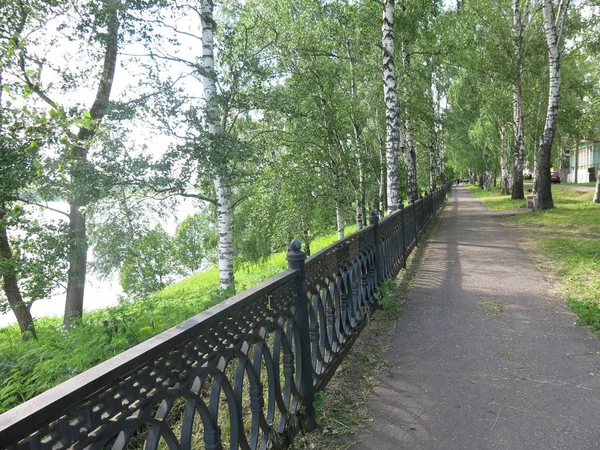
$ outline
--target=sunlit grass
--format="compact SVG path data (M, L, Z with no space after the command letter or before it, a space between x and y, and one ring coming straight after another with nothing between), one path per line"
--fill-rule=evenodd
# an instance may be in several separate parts
M563 182L559 185L576 186L595 187L596 183L594 182L578 183L564 182Z
M488 209L499 210L504 210L525 207L525 200L512 200L510 195L501 195L499 188L492 188L492 190L488 191L482 189L477 186L467 185L468 188L474 196L483 202Z

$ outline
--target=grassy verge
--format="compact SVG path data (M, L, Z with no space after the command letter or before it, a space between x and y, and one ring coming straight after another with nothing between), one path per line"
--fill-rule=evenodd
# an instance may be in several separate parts
M117 306L85 313L83 319L76 322L70 332L64 331L61 317L49 317L36 320L36 328L39 340L23 342L17 325L0 328L0 413L9 409L109 358L201 312L229 297L228 293L219 291L218 268L213 268L176 283L149 297L133 302L123 302ZM240 292L286 269L285 252L281 252L260 263L247 264L235 271L236 289ZM333 243L338 237L333 233L311 242L311 250L315 252Z
M555 205L555 209L507 217L503 218L504 223L520 234L524 238L526 247L538 266L551 275L554 280L556 290L566 299L574 312L578 315L580 322L591 326L596 332L600 331L600 205L592 203L593 193L566 189L553 189L552 193ZM485 205L491 208L496 204L496 193L488 196L477 196Z
M526 204L524 200L512 200L509 195L500 195L500 191L496 188L492 188L492 190L488 191L482 189L477 186L467 185L473 196L481 200L489 209L500 210L506 210L526 207Z
M573 186L578 186L595 187L596 183L595 182L577 183L565 182L561 182L560 185Z

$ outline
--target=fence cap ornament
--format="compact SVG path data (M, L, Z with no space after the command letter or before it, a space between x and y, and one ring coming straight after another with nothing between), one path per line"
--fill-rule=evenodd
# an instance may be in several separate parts
M300 240L292 240L289 244L287 253L286 258L289 261L298 261L305 260L307 257L305 252L301 251L302 244Z
M379 213L377 209L374 208L370 210L369 222L372 224L379 221Z

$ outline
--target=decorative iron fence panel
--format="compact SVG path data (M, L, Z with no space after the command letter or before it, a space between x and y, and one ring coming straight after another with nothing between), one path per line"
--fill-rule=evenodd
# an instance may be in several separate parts
M40 395L0 416L0 448L14 450L113 449L249 449L285 448L300 427L314 428L313 393L324 388L365 324L368 312L375 304L377 283L395 277L416 244L426 224L442 205L450 185L443 187L380 221L376 211L372 212L369 226L328 247L307 260L298 241L291 242L288 254L289 270L235 296Z

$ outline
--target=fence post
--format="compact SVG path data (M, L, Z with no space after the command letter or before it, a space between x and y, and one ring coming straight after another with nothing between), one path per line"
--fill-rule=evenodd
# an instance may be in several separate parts
M369 217L369 221L370 225L373 225L374 241L374 254L375 258L376 280L377 283L383 281L383 260L381 248L381 237L379 225L379 216L378 212L374 209L372 209Z
M317 427L313 403L314 399L313 369L310 342L310 329L308 292L306 280L305 267L306 254L301 251L301 242L298 240L292 240L289 245L288 251L286 257L288 264L288 269L298 270L296 289L297 301L295 317L298 327L300 335L300 349L301 355L295 364L300 364L300 382L299 389L302 405L304 410L303 425L304 430L311 431Z
M401 268L406 269L406 247L407 249L405 234L405 228L404 226L405 222L404 207L403 203L400 203L399 207L400 211L401 230L402 242L402 263Z

